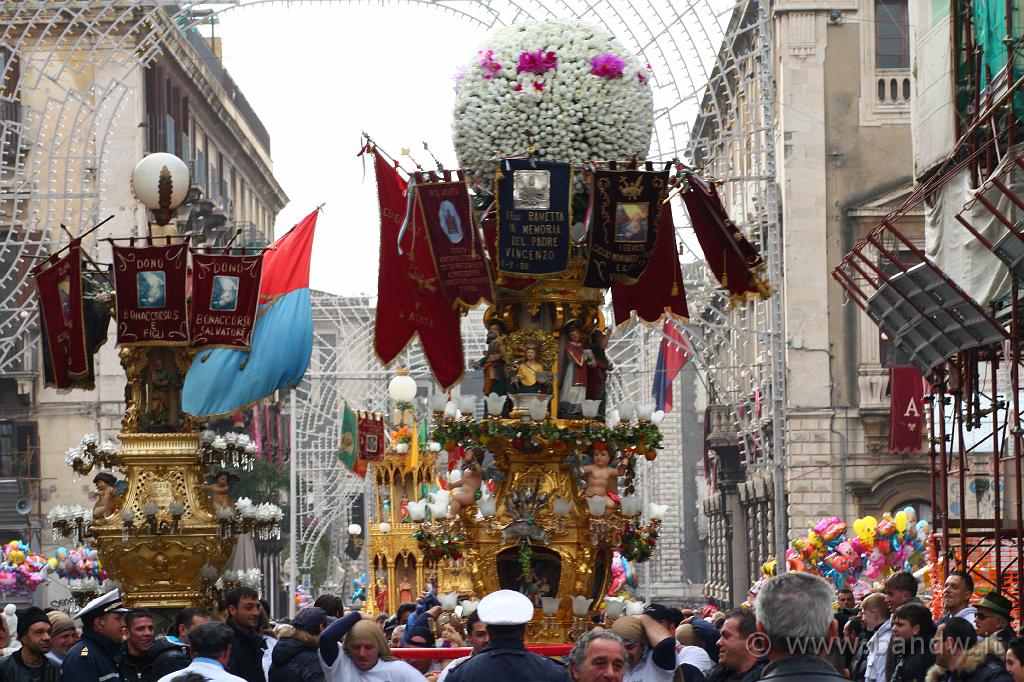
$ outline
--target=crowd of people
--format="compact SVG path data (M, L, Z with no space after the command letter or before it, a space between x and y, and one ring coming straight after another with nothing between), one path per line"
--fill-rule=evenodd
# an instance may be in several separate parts
M968 572L952 571L945 581L940 619L917 597L918 582L910 572L891 575L880 590L857 600L849 589L836 592L825 579L806 573L788 573L764 581L753 605L719 613L712 603L699 613L660 604L649 604L641 615L594 620L565 657L545 657L529 651L524 644L535 605L522 593L503 589L481 599L476 611L460 619L442 610L433 595L425 592L416 603L402 604L393 616L346 610L338 596L323 595L288 622L272 623L256 591L245 587L230 591L216 614L193 607L180 612L166 634L157 632L157 617L145 609L126 609L117 590L91 601L77 615L80 626L66 613L32 607L17 614L15 633L0 619L0 682L218 682L471 682L792 682L1024 682L1024 643L1012 629L1013 603L1002 594L988 591L976 604L969 603L976 588ZM400 658L394 652L403 647L420 650ZM465 657L445 650L470 649Z

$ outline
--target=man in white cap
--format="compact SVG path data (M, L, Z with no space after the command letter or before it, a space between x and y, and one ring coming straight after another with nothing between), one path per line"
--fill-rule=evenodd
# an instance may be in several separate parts
M83 624L83 633L81 638L68 652L62 663L63 679L78 682L114 682L120 679L118 671L121 643L124 627L124 614L130 610L122 606L120 590L116 589L88 602L78 614Z
M447 682L467 682L479 680L490 682L569 682L568 671L561 665L550 659L527 651L524 644L526 624L534 616L534 606L530 599L521 593L510 590L500 590L486 596L480 601L477 610L481 621L487 625L490 641L484 649L447 675Z

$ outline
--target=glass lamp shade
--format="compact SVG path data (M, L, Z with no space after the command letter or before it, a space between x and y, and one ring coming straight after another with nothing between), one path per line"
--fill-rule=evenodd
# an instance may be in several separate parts
M362 533L362 529L360 525L352 523L348 527L348 533L352 536L360 536Z
M416 395L417 387L415 380L409 376L407 370L399 370L399 373L390 380L388 387L388 393L390 398L397 403L405 403L412 402Z
M172 154L160 152L147 155L135 167L132 174L131 189L136 198L153 212L157 223L164 226L169 223L175 210L186 198L190 183L190 175L188 167L181 159Z

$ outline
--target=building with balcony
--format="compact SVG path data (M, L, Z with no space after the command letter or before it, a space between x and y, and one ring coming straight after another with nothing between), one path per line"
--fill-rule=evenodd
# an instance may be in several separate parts
M0 488L8 478L18 482L18 495L2 496L0 523L21 496L32 505L25 524L34 545L49 542L49 532L39 533L45 514L57 501L87 503L91 483L73 478L62 454L87 432L113 439L117 436L124 407L124 382L111 327L109 340L96 355L96 390L60 394L43 386L38 324L31 298L30 267L40 255L50 253L110 215L114 218L82 242L87 254L98 263L110 263L109 237L145 237L149 218L130 190L131 171L137 161L150 152L170 151L187 161L192 171L192 187L171 228L179 234L192 233L194 246L264 246L273 240L274 219L289 199L273 174L269 133L201 34L174 25L167 8L151 7L146 17L109 3L82 4L72 12L55 4L35 3L29 12L9 5L0 12L0 253L0 328L6 350L0 365ZM161 42L147 44L151 52L135 51L130 34L147 23Z

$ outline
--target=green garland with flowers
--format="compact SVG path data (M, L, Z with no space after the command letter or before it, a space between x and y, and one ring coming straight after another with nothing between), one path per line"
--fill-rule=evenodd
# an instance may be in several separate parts
M633 450L644 450L652 453L661 447L662 435L659 428L652 423L622 424L610 428L604 424L588 423L579 428L560 427L551 421L535 422L522 422L496 419L472 420L447 420L436 426L432 433L432 440L442 443L446 450L451 451L456 446L486 445L493 438L502 438L508 440L519 450L525 452L538 452L543 449L542 442L582 452L595 442L609 443L620 451Z
M434 529L426 524L413 532L413 538L417 541L419 549L425 560L435 563L444 559L459 560L463 557L465 549L465 539L462 534L456 531L449 531L443 528Z
M619 549L620 554L629 561L643 563L650 559L655 549L659 532L653 529L649 531L644 527L627 524L622 534Z

